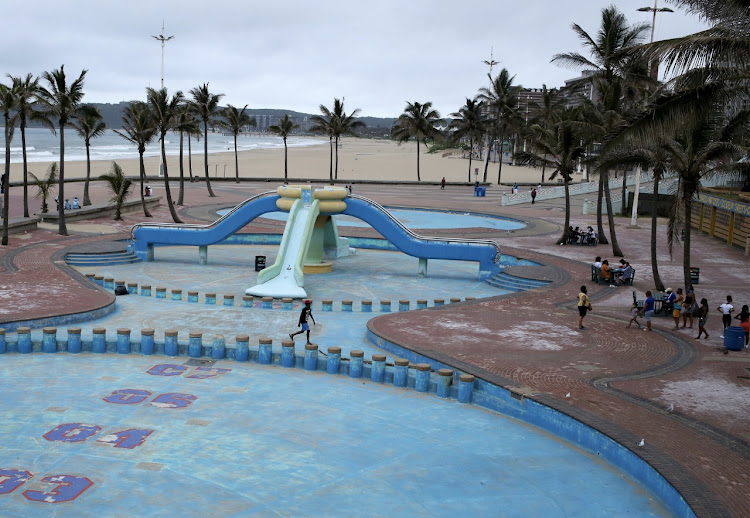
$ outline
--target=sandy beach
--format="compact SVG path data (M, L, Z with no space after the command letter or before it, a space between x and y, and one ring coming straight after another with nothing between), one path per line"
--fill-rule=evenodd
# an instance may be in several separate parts
M343 138L339 148L339 169L338 178L341 183L374 180L385 181L416 181L417 144L413 142L399 145L393 141L355 138ZM420 168L422 181L439 182L444 175L447 182L469 182L469 160L461 157L458 150L445 150L430 154L425 152L425 147L420 145ZM327 144L288 148L288 170L290 179L301 178L327 180L329 175L330 148ZM284 179L284 148L241 151L239 155L239 173L242 178ZM220 177L234 178L235 174L234 152L209 154L209 174L211 178ZM502 168L502 183L538 183L541 178L541 170L504 164ZM65 161L65 179L84 178L86 173L86 161ZM192 167L193 175L204 176L204 157L201 144L193 146ZM133 159L116 160L127 176L136 177L138 173L138 159ZM110 169L112 161L91 161L91 179L96 178ZM179 178L179 162L177 156L169 156L168 161L168 173L171 178ZM145 160L147 175L154 176L158 175L159 157L150 157ZM29 170L39 177L44 175L50 163L35 162L29 164ZM20 182L22 178L22 164L14 162L11 166L11 182ZM488 181L496 183L498 163L489 163ZM471 168L479 167L481 179L484 163L474 160ZM185 150L184 162L185 176L188 176L187 150ZM475 178L472 171L471 182Z

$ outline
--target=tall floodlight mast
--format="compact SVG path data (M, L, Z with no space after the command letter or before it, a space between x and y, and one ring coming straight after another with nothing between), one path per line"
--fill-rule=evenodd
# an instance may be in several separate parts
M156 40L160 41L161 45L161 88L164 88L164 53L165 43L169 41L175 37L173 36L164 37L164 23L163 21L161 34L157 36L151 36Z

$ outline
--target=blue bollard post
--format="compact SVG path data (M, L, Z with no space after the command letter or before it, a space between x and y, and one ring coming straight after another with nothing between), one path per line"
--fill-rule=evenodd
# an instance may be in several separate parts
M282 309L285 310L292 310L293 308L293 299L291 298L283 298L282 301Z
M198 291L188 291L188 296L187 301L190 303L198 303L199 297Z
M94 282L98 285L103 287L104 285L104 277L100 275L95 275L94 278Z
M117 354L130 354L131 350L131 345L130 340L131 330L126 328L117 328Z
M87 279L88 280L93 283L96 283L95 279L95 275L96 274L90 273L85 274L85 275Z
M461 302L461 298L459 297L451 297L450 299L450 303L453 304Z
M43 329L42 348L42 352L47 353L55 353L57 348L56 337L57 329L54 327L45 327Z
M155 333L154 329L141 329L141 344L140 351L142 355L153 355L155 351L154 335Z
M252 308L253 306L254 301L254 297L252 296L244 295L242 298L242 305L243 307Z
M211 355L212 359L220 360L225 358L226 350L226 342L224 336L220 334L215 335L212 341L212 351Z
M235 340L235 361L248 361L249 355L249 335L238 335Z
M443 398L448 398L450 394L453 372L451 369L438 369L437 396Z
M190 332L189 335L188 352L188 356L192 358L197 358L202 356L202 333L198 332Z
M342 312L352 312L352 306L353 304L351 300L342 300Z
M273 297L263 297L262 300L262 309L273 309Z
M371 373L371 381L378 383L383 383L385 375L385 364L386 356L382 354L375 354L372 356Z
M223 305L226 306L231 306L233 307L235 305L234 300L234 295L231 295L225 294L223 298Z
M97 353L106 353L107 348L106 337L106 328L94 328L92 331L92 352Z
M307 371L313 371L317 370L318 356L318 345L314 344L306 344L305 346L304 369Z
M5 328L0 328L0 354L4 354L7 353L6 332Z
M140 289L140 292L141 296L150 297L151 297L151 286L149 285L142 285Z
M215 305L216 303L216 294L214 293L206 293L205 296L205 304L210 305Z
M352 378L361 378L363 370L363 362L364 352L360 350L351 350L350 353L349 376Z
M429 390L430 378L430 365L426 363L420 363L416 365L415 382L415 390L418 392L426 392Z
M405 359L396 359L395 362L393 383L395 387L403 388L407 387L408 379L408 369L409 361Z
M259 350L258 363L264 365L270 365L272 362L272 338L259 338Z
M322 312L332 312L333 308L333 301L329 299L325 299L323 300L322 301L322 309L321 307Z
M138 292L138 284L136 283L129 283L127 284L128 294L137 294Z
M445 303L444 299L434 299L434 306L436 307L444 305Z
M114 283L114 278L104 278L103 283L103 288L113 290L115 286Z
M399 300L399 312L404 311L409 311L410 309L410 302L409 300L405 300L401 299L403 300Z
M417 302L417 309L426 309L427 307L427 300L425 299L418 299Z
M476 300L476 298L471 296L468 296L463 300L468 301Z
M171 292L171 300L176 301L182 301L182 290L180 289L172 289Z
M380 312L385 312L383 313L391 312L391 304L390 300L381 300L380 303Z
M472 395L474 382L474 376L469 374L461 374L459 377L458 400L459 403L471 403L472 399Z
M156 287L155 294L155 298L158 299L166 299L166 287Z
M164 350L164 354L168 356L177 356L179 352L178 341L178 330L165 330Z
M362 300L361 303L361 312L365 313L369 313L372 312L372 301L368 300Z
M290 341L283 341L282 345L281 366L287 368L294 368L296 359L295 356L295 349L293 341L289 340Z
M17 327L17 349L18 353L23 354L27 354L32 352L32 348L31 337L30 333L31 331L29 327Z
M340 369L341 352L341 348L337 346L329 346L327 349L327 355L326 372L329 374L338 374Z
M68 334L67 345L67 352L75 354L82 352L81 328L76 327L72 327L67 330Z

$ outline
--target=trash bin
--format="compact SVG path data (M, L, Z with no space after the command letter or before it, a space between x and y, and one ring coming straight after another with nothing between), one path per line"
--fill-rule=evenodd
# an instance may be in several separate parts
M730 326L724 330L724 347L728 350L738 351L743 349L744 346L745 332L744 328L737 326Z
M262 270L266 267L266 256L258 255L260 256L255 256L255 271L258 272Z
M690 269L691 284L699 284L699 282L700 268L696 268L692 267Z
M485 196L486 192L486 188L484 187L478 187L478 196L483 197Z

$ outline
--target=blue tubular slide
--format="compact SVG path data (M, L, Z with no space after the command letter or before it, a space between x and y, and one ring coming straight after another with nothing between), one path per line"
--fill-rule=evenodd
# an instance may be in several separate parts
M398 249L405 254L420 258L471 261L479 262L480 268L479 280L483 280L492 276L500 270L498 263L500 256L500 249L494 242L481 240L438 238L425 237L417 235L406 228L378 204L366 198L355 195L345 198L347 209L342 213L361 219L370 225Z

